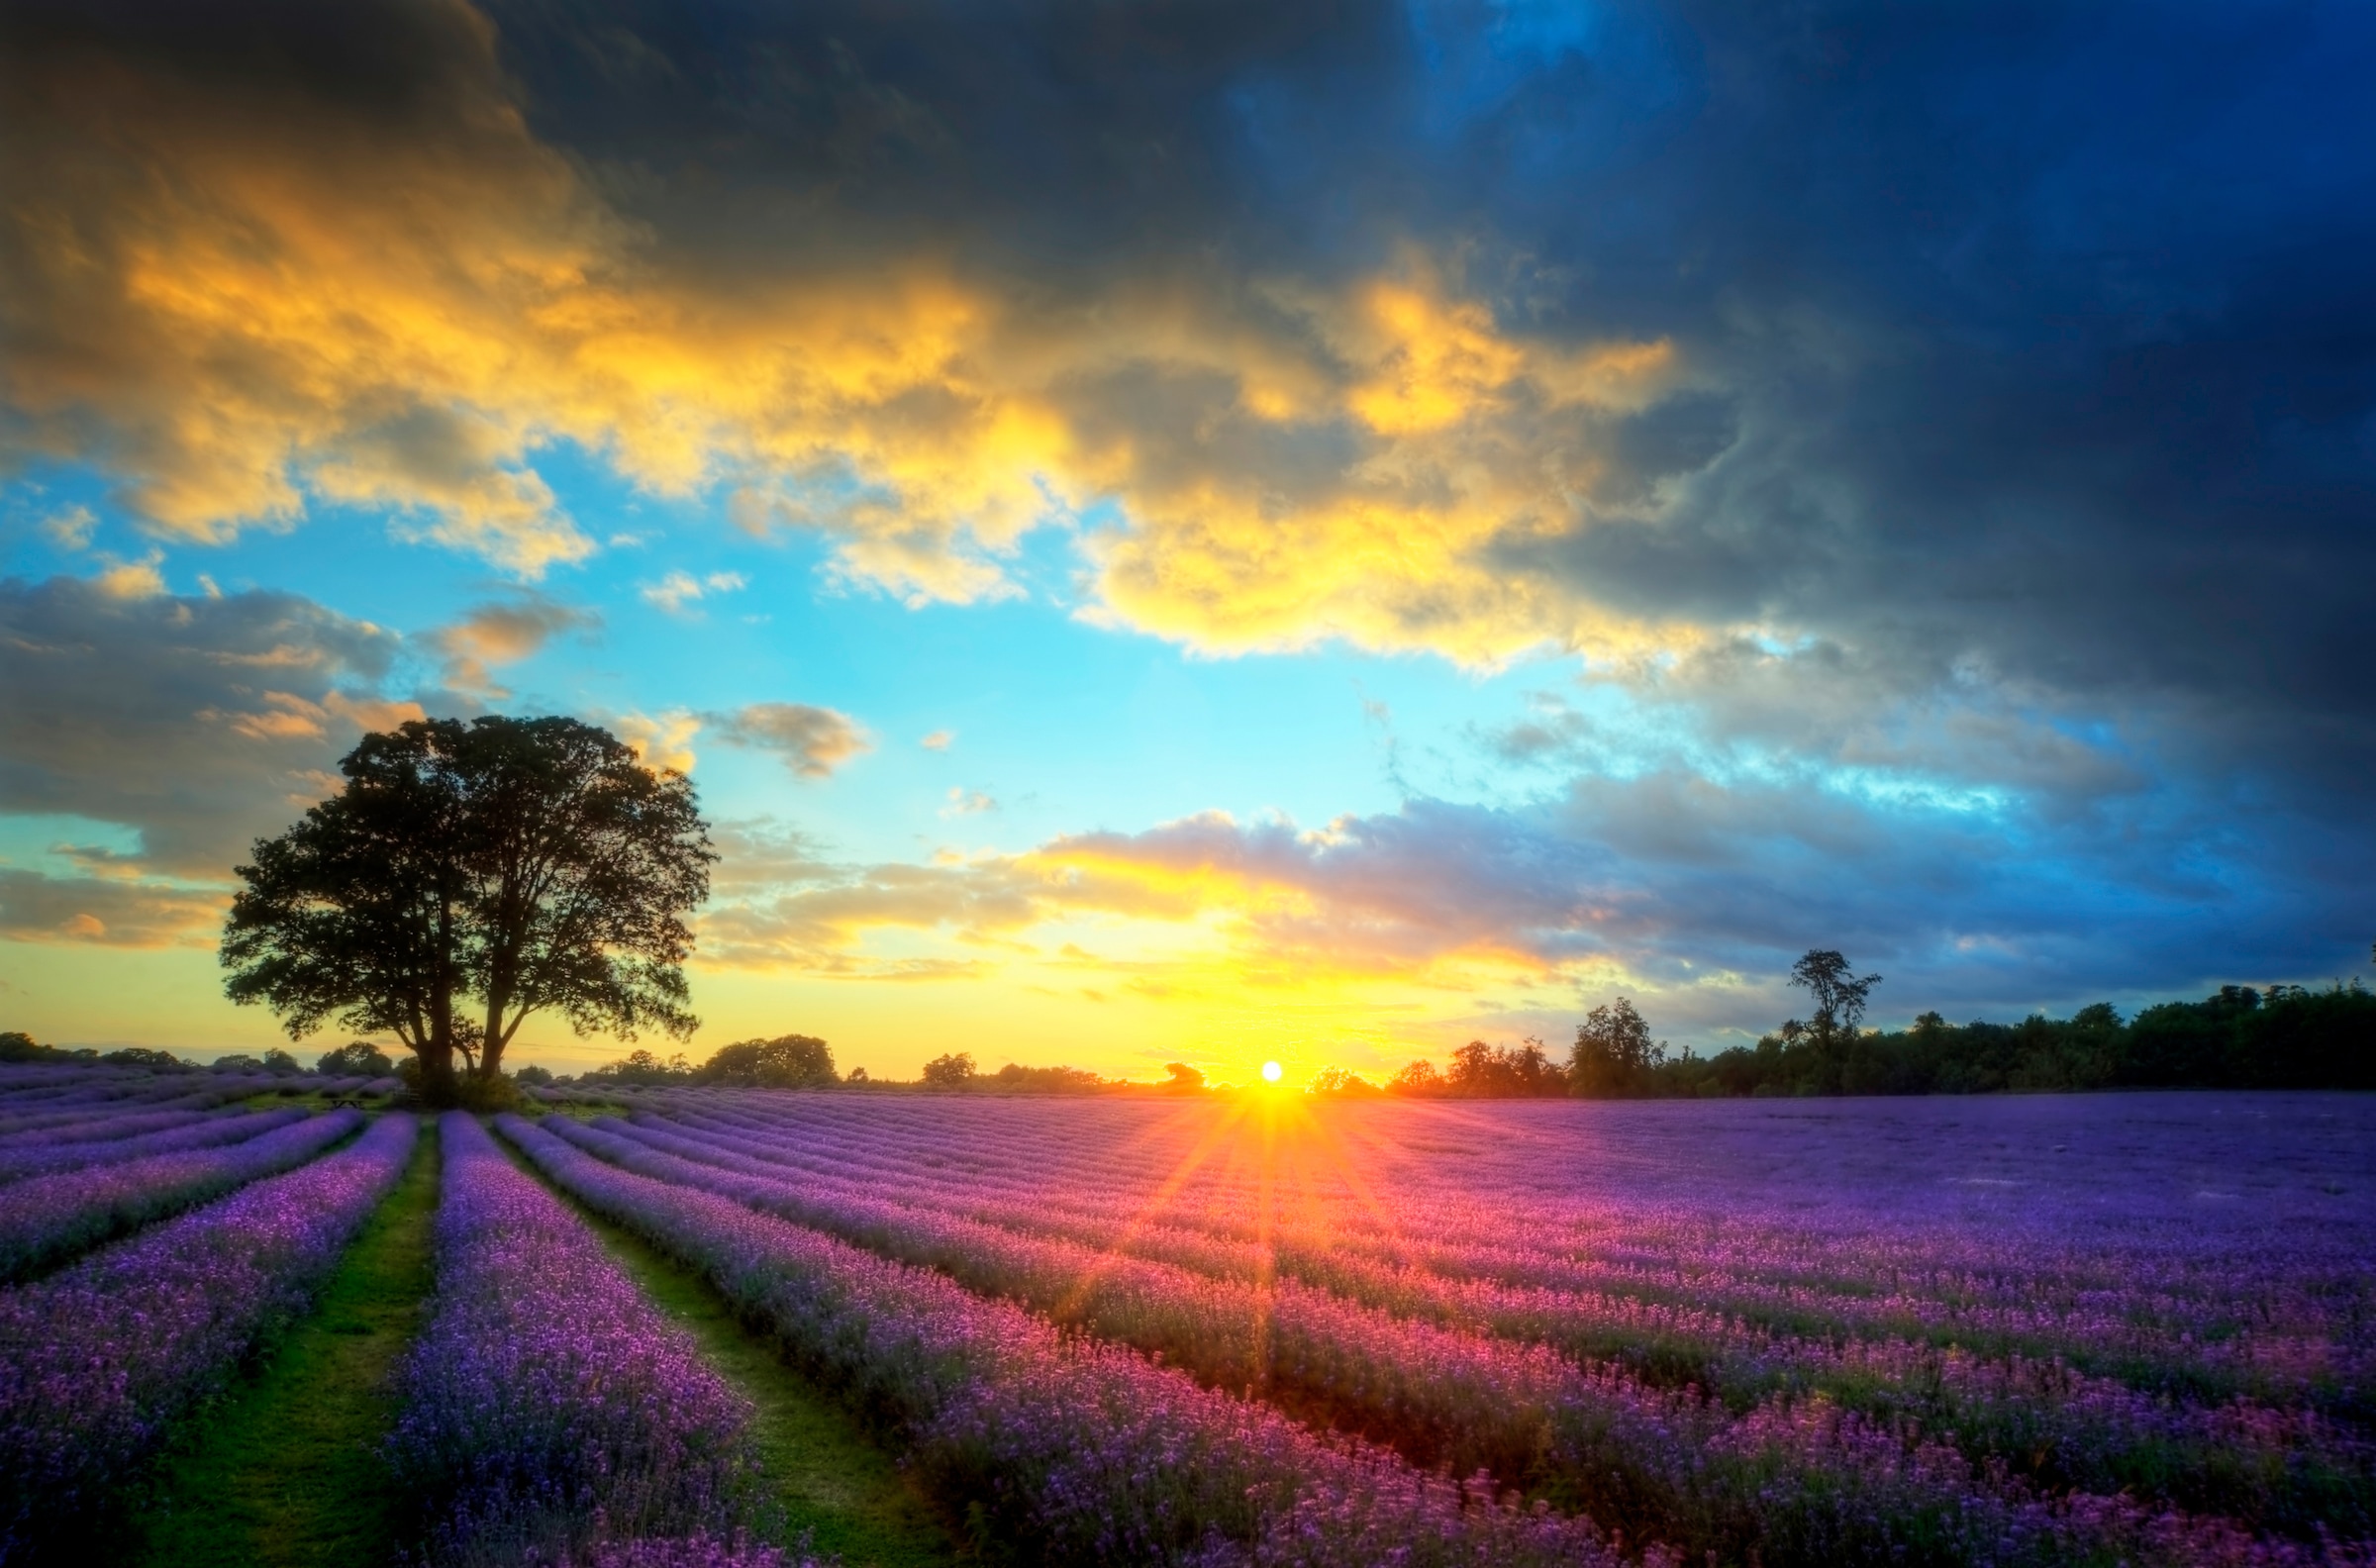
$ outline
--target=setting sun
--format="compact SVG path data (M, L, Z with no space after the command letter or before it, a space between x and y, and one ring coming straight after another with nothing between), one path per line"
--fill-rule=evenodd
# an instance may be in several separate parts
M1283 1073L1282 1065L1276 1061L1266 1061L1261 1068L1261 1075L1265 1082L1275 1084L1281 1080Z

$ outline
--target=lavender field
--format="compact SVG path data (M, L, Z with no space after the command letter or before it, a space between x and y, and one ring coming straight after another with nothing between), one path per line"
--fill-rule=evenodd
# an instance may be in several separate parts
M1041 1099L677 1089L484 1120L216 1104L148 1112L140 1092L25 1073L0 1081L0 1232L23 1237L0 1306L0 1561L73 1560L97 1518L162 1507L144 1478L206 1450L209 1411L238 1408L338 1298L341 1253L410 1190L430 1223L418 1309L374 1385L373 1426L341 1485L376 1492L391 1522L363 1556L428 1563L783 1564L805 1559L1223 1564L2358 1564L2376 1561L2376 1107L2351 1096L2215 1094L1687 1104L1317 1102L1303 1095ZM829 1405L937 1523L940 1543L910 1552L811 1540L757 1381L737 1346ZM675 1290L711 1303L704 1340Z

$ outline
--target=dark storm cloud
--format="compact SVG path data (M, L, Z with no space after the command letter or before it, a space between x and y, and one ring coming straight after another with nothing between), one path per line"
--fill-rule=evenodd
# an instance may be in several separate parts
M2376 295L2363 264L2376 237L2376 25L2357 7L1775 6L816 6L787 11L498 4L492 10L536 126L617 174L623 202L725 265L760 268L832 245L942 246L1058 289L1168 268L1337 279L1376 270L1402 242L1459 250L1502 322L1576 337L1672 337L1711 384L1615 429L1605 448L1617 475L1574 528L1506 539L1495 560L1622 611L1686 622L1780 624L1936 665L1965 655L2092 706L2142 707L2236 742L2247 721L2294 765L2347 777L2371 761L2367 686L2376 623L2357 603L2376 563ZM1175 449L1226 397L1180 390L1143 365L1099 392L1099 418ZM1225 427L1173 466L1233 461L1280 478L1360 460L1358 440L1253 456Z

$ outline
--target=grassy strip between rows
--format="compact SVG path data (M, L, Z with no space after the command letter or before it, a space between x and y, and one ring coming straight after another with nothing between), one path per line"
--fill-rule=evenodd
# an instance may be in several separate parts
M395 1548L392 1512L377 1447L396 1416L388 1375L415 1333L434 1279L432 1241L439 1187L435 1121L426 1124L411 1166L347 1252L311 1317L295 1326L244 1388L193 1422L193 1431L166 1461L155 1499L137 1521L142 1543L130 1560L162 1568L368 1564L388 1561Z
M963 1560L951 1534L931 1505L849 1412L781 1359L771 1341L745 1329L725 1300L691 1270L621 1226L555 1192L593 1229L649 1300L690 1332L713 1366L756 1404L755 1433L765 1471L793 1533L809 1532L818 1553L838 1555L846 1568L938 1568Z

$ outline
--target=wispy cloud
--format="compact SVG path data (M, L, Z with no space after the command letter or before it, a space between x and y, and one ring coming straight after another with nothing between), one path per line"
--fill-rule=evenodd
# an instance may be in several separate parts
M77 552L88 547L98 523L96 515L86 506L71 505L46 518L41 525L42 531L54 546L62 551Z
M833 709L793 703L758 703L709 719L722 737L735 744L775 753L797 777L822 780L873 745L865 730L849 717Z
M420 635L419 640L442 658L447 683L459 689L487 696L504 694L493 682L492 669L533 657L556 635L593 632L602 625L598 615L540 596L531 595L472 606L450 624Z
M711 596L739 591L747 585L742 574L731 572L714 572L698 578L682 569L668 572L659 582L646 585L640 590L641 598L671 615L684 614L689 606Z

